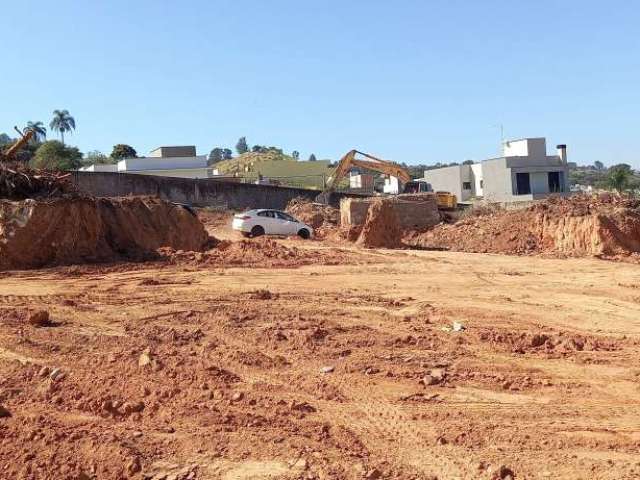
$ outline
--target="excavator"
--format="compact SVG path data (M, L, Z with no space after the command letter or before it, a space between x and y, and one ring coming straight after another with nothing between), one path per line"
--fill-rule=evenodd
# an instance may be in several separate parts
M372 155L354 149L349 151L342 157L333 173L329 179L323 191L316 199L319 203L329 204L331 199L331 195L335 190L340 181L346 177L346 176L353 167L357 167L381 173L397 178L401 186L400 191L403 193L419 193L431 191L430 185L425 182L413 180L407 171L399 165L391 161L380 159ZM436 192L438 206L441 208L454 208L457 204L456 196L446 192ZM356 158L357 154L365 158Z
M34 135L35 132L31 129L27 129L23 132L16 127L14 128L20 136L14 144L4 151L0 151L0 162L7 163L16 160L16 156L19 151L29 142Z

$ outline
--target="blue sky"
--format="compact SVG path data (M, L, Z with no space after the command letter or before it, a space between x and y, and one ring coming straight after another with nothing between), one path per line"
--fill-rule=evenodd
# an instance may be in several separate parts
M311 1L275 0L194 1L132 0L35 2L2 1L0 100L0 133L29 120L49 122L52 110L66 108L77 120L77 130L67 141L85 151L96 149L109 153L114 143L129 143L142 154L161 144L195 144L201 154L218 145L233 147L238 137L244 134L250 142L299 150L303 159L313 152L320 158L337 158L353 147L396 161L411 163L447 162L487 158L498 153L501 123L507 138L546 135L550 152L558 142L568 144L569 161L614 163L627 162L640 169L640 154L637 149L640 106L640 2L628 1L387 0Z

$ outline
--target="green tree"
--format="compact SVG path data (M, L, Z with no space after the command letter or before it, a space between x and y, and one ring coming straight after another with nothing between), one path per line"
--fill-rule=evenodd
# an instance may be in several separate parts
M229 160L233 158L232 152L230 148L215 147L211 151L208 157L208 165L210 166L221 161L225 160Z
M211 151L208 157L208 160L207 165L210 166L223 160L224 158L224 151L221 147L216 147L211 150Z
M14 143L14 139L13 139L8 135L5 133L0 133L0 146L4 147L5 146Z
M312 153L309 157L308 161L317 161L317 159L315 155L315 154Z
M40 121L35 122L29 121L26 126L23 130L23 134L30 130L34 132L33 139L34 143L38 143L43 142L46 138L46 134L47 130L43 123Z
M110 156L114 159L121 160L127 158L136 158L137 154L136 150L132 147L126 144L116 144L113 148Z
M54 110L53 114L53 118L49 125L52 130L59 132L61 137L61 141L64 145L64 132L70 132L76 128L75 119L69 114L68 110L64 110Z
M617 164L619 165L612 166L609 170L607 178L607 183L608 187L614 189L618 192L621 193L628 188L633 175L633 173L630 166L626 164Z
M86 153L82 162L86 165L91 165L96 164L100 165L113 164L117 164L118 160L108 156L97 150L95 150Z
M242 136L244 137L240 137L236 145L236 150L239 155L241 155L248 152L249 150L248 143L247 145L246 137Z
M604 168L604 164L600 161L595 161L594 164L595 169L599 171L603 170Z
M292 158L296 159L294 160L299 160L300 154L297 150L294 150L291 154Z
M42 143L37 149L33 158L30 163L34 168L53 170L75 170L82 166L82 153L75 147L67 146L58 140L53 140Z
M463 163L463 165L471 165L475 163L474 161L469 159L470 160L465 160Z

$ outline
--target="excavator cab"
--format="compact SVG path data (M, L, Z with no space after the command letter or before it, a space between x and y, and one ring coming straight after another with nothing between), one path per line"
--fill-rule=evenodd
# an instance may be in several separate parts
M433 191L431 185L425 181L419 180L413 180L404 184L403 193L407 194L424 193Z

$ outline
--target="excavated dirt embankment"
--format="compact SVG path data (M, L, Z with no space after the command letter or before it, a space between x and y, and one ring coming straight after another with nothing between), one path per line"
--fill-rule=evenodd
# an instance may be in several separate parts
M356 243L357 244L367 248L397 248L401 246L401 240L402 234L396 214L393 209L391 200L387 199L376 199L371 204L368 210L365 222Z
M564 199L553 198L521 210L510 211L498 210L485 215L471 216L451 225L440 225L426 232L410 234L405 240L409 244L424 248L435 248L470 252L520 254L559 254L569 256L622 256L640 253L640 201L612 195L604 194L599 196L576 196Z
M208 236L202 224L195 215L185 208L158 199L137 197L120 199L60 198L38 201L30 199L19 201L0 200L0 270L36 268L51 265L110 261L122 259L144 258L154 254L159 247L169 247L179 250L202 251L207 244Z

